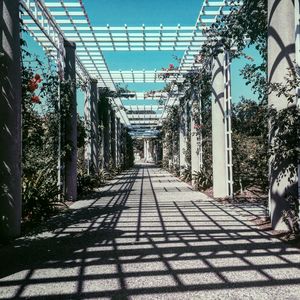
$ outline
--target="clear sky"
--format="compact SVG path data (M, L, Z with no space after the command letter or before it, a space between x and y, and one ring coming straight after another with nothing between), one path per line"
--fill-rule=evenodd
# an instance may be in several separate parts
M161 24L165 26L176 26L179 24L182 26L195 25L203 0L110 0L82 0L85 6L91 22L95 26L105 26L108 24L111 26L123 26L125 23L129 26L158 26ZM177 64L173 56L181 57L184 53L179 51L149 52L121 52L105 51L104 56L110 70L128 70L132 69L143 70L152 70L167 67L170 63ZM246 87L244 81L239 75L239 70L245 63L244 59L234 60L232 67L232 94L233 102L237 102L241 96L252 98L256 98L252 93L249 87ZM128 84L128 88L139 92L149 90L160 89L164 86L161 84L148 84L138 83L136 84ZM42 55L42 49L28 37L26 39L31 50ZM78 110L81 115L83 114L83 102L84 96L82 92L78 91ZM255 59L258 55L253 48L246 52ZM73 2L78 0L64 0Z

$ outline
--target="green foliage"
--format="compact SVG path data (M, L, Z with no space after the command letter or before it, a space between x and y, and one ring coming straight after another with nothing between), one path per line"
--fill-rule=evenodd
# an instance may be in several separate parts
M169 159L165 157L164 156L162 163L162 167L166 170L170 169L169 168Z
M57 146L58 141L57 137L58 119L56 115L56 108L58 83L55 69L49 60L48 65L41 62L37 57L32 55L23 48L22 55L22 116L23 120L22 127L22 168L23 216L24 220L31 220L42 219L54 211L58 200L57 171L56 167L57 161ZM41 79L41 82L36 82L35 77ZM40 100L43 103L39 104Z
M282 98L285 104L282 109L278 110L271 105L269 109L269 123L270 129L269 140L270 142L269 146L270 162L272 168L276 170L280 167L280 171L277 175L277 181L286 176L291 185L297 186L298 169L300 154L300 134L299 130L300 126L300 110L297 101L296 92L300 85L299 65L294 68L289 69L285 78L285 82L271 84L269 87L269 93L275 93L279 102ZM299 233L299 201L296 187L293 192L291 190L285 197L289 207L284 213L283 218L293 234Z
M180 88L185 90L185 96L181 99L179 109L182 110L187 104L188 114L195 119L194 120L197 127L198 124L197 134L201 134L203 139L203 168L200 174L204 174L208 177L203 179L198 176L197 179L199 180L198 189L205 187L205 189L211 187L212 183L212 141L211 136L212 132L211 113L211 75L209 69L202 69L197 73L188 74L183 84ZM167 158L164 159L163 166L173 173L178 174L179 172L179 166L173 163L169 167L169 160L178 155L179 149L179 145L177 145L177 152L173 150L174 148L174 140L179 141L179 112L178 108L170 110L166 121L163 125L164 139L164 144L167 150ZM187 129L188 127L187 133L186 148L184 152L187 165L186 169L182 171L181 179L185 181L191 181L192 177L191 170L191 147L190 120L188 120ZM191 107L186 103L195 95L199 95L200 102L194 101L194 105ZM200 120L200 105L202 111ZM204 181L208 181L205 185Z
M204 191L213 186L212 177L212 169L210 168L208 169L202 168L200 171L194 172L192 177L193 179L195 188L199 190Z
M259 65L254 64L246 64L244 68L241 70L240 74L246 81L246 85L250 85L252 89L253 92L258 96L258 100L262 103L266 105L267 104L268 92L268 87L266 74L267 70L267 66L266 62L263 62L263 63Z
M172 172L178 173L179 165L177 159L175 162L174 158L178 158L179 152L179 106L173 106L168 109L168 113L167 117L164 121L162 127L162 134L163 146L166 151L166 157L164 157L165 161L163 164L168 170L169 167L169 160L172 160L172 164L170 167Z
M85 173L79 173L78 176L78 192L80 195L84 195L92 191L93 189L98 188L104 184L107 180L111 178L111 176L106 170L102 169L95 175L89 174L89 175Z
M103 139L109 139L110 137L109 132L110 122L107 111L112 108L111 97L118 97L119 93L123 93L128 90L120 89L116 92L112 92L107 88L101 88L99 91L98 109L99 123L99 130ZM109 166L105 166L107 170L111 175L116 174L116 168L118 170L131 168L134 164L134 160L133 141L129 134L127 129L123 129L121 133L121 141L125 141L121 145L121 159L122 161L120 166L114 166L112 161Z
M203 159L203 163L201 171L192 175L196 183L196 187L200 190L204 190L210 188L212 185L212 130L211 107L211 96L212 92L211 81L211 72L209 67L207 68L203 67L198 73L192 74L188 74L185 84L195 93L199 95L200 104L196 102L196 105L192 109L192 116L194 119L196 126L198 125L197 134L202 134L202 147L203 151L202 155ZM190 140L190 133L187 145L188 151L188 157L186 154L186 158L189 162L191 161ZM201 115L199 110L201 105ZM207 176L205 178L201 176Z
M219 17L216 21L206 32L208 39L202 48L202 55L207 56L216 55L224 50L231 51L233 56L238 57L243 54L243 51L246 46L253 44L260 53L262 57L266 58L267 26L267 0L244 0L242 6L232 6L230 14Z
M296 174L300 153L300 116L299 109L295 102L295 91L300 85L299 72L296 68L289 70L285 82L268 85L266 78L267 62L267 0L244 0L241 7L233 6L229 15L222 15L217 20L205 33L208 38L195 60L203 65L198 71L187 74L185 82L178 85L179 90L185 92L183 103L191 99L191 95L199 95L202 113L194 113L197 117L196 124L202 127L196 132L202 135L203 141L203 166L201 171L193 174L197 187L203 190L212 186L212 143L211 104L211 66L212 58L224 51L228 51L232 59L243 57L250 61L241 71L241 75L252 89L258 96L259 101L244 99L232 107L233 151L233 172L235 183L234 188L236 192L255 185L266 192L268 187L268 168L269 160L276 168L276 163L286 161L287 168L283 170L281 176L285 176L285 172L289 172L291 178ZM51 192L55 190L55 165L57 158L57 139L56 134L58 126L57 106L56 101L58 84L56 73L51 65L44 67L38 59L34 59L23 70L23 168L24 172L23 186L25 198L25 210L28 216L37 207L37 211L45 209L40 207L50 206L56 196ZM166 155L163 161L163 166L178 174L179 167L176 158L179 153L179 107L175 106L168 108L168 115L162 127L162 137ZM36 110L33 101L34 92L28 90L28 83L35 75L37 68L43 76L42 89L38 90L42 99L47 102L47 110L42 114ZM107 123L107 116L100 112L107 111L101 106L110 105L109 97L115 97L125 93L130 97L130 91L120 88L116 93L104 88L100 96L106 100L99 105L100 127L105 127ZM285 213L286 219L294 225L298 222L299 207L295 196L287 195L287 200L290 204L291 209ZM289 107L278 111L267 105L267 98L269 93L275 93L289 103ZM130 136L126 133L126 144L123 151L125 167L131 167L133 163L133 144ZM262 59L261 63L254 62L252 58L245 55L244 51L250 45L254 45ZM69 89L67 84L61 88L67 102L62 99L63 110L61 118L65 117L64 112L68 113L68 95ZM79 179L81 186L94 187L97 179L84 176ZM186 153L186 160L190 166L190 140L188 137ZM188 180L191 174L188 167L183 173L183 179ZM40 191L44 202L40 206L36 191ZM31 59L29 52L23 51L23 59ZM63 156L67 153L69 145L65 144ZM82 146L84 139L80 138L77 145ZM49 172L40 172L47 166ZM171 91L168 85L165 91ZM269 132L270 137L268 146L268 136ZM268 126L269 119L270 132Z
M180 179L185 182L190 182L192 180L191 169L190 165L187 167L181 172Z
M77 118L77 147L79 148L83 148L85 145L85 141L87 137L86 129L85 128L84 119L78 115Z
M284 176L285 171L289 171L291 178L295 176L297 172L297 166L300 155L300 110L296 98L296 91L300 85L300 79L299 70L295 69L288 70L285 83L277 83L270 86L269 93L276 93L279 99L287 99L288 105L280 110L275 109L271 105L269 110L270 130L270 147L271 163L274 164L277 162L285 161L288 169L284 169L281 176Z
M124 167L127 169L132 168L134 164L134 155L133 144L133 140L131 136L129 134L127 130L126 130L124 134L125 134L126 143L124 163Z
M258 187L264 191L267 191L268 185L268 123L266 122L267 112L267 107L252 100L244 99L244 98L237 104L232 106L232 127L233 133L232 137L233 141L233 166L234 188L235 191L241 191L252 186Z
M241 103L233 106L233 167L236 190L251 186L257 186L266 192L268 187L268 166L270 161L274 169L284 161L286 166L279 175L283 177L288 172L292 184L297 171L297 166L299 158L299 129L300 122L299 109L295 104L295 92L300 83L297 68L288 70L285 82L268 85L266 78L267 64L267 34L268 30L267 17L267 0L244 0L242 7L233 7L229 15L220 17L206 32L208 38L198 58L201 62L208 65L212 57L223 51L229 51L232 58L241 57L247 58L250 62L240 71L246 82L258 96L259 102L242 99ZM268 95L275 92L278 98L288 102L290 106L278 111L267 106ZM292 203L296 203L295 198L291 200L292 197L287 195L287 200L290 204L291 210L286 212L292 223L296 223L299 206ZM252 58L245 55L243 50L250 45L254 45L260 54L262 59L260 64L255 63ZM267 127L269 119L270 132ZM270 142L268 146L268 133Z
M300 233L299 218L299 200L297 196L291 194L286 196L286 200L289 204L289 208L283 212L283 219L285 223L289 229L291 234L295 236L296 235Z
M133 139L133 147L134 151L138 152L141 158L144 157L144 141L141 139Z
M52 165L51 162L44 163L39 169L36 165L31 168L27 166L23 175L22 185L23 195L23 217L28 220L45 219L48 215L52 213L56 210L58 190L57 185L57 179L54 172L56 165Z
M38 221L45 218L56 210L60 204L59 196L61 192L58 184L57 167L59 155L61 156L62 161L67 160L73 145L62 136L62 146L60 155L58 149L59 141L59 127L66 133L68 129L66 122L70 116L72 91L71 86L76 83L68 82L60 82L57 73L56 67L53 62L49 59L43 62L36 56L30 53L26 49L26 43L22 40L22 172L23 219L26 221ZM77 147L83 147L85 136L82 120L78 118L78 136ZM60 101L58 101L59 97L59 89L60 91Z
M224 51L228 51L232 59L242 57L248 59L249 63L241 70L241 74L246 81L246 84L251 86L252 90L258 95L259 103L249 100L242 99L241 103L233 105L232 112L233 146L233 168L235 184L234 185L235 190L242 190L247 187L255 185L266 191L268 184L268 148L267 141L268 127L267 118L268 114L267 105L268 86L266 80L266 53L267 31L267 0L245 0L241 7L233 6L229 15L221 16L206 32L208 39L205 43L197 59L204 65L200 73L206 71L206 77L210 76L211 59ZM211 117L210 112L211 108L208 101L202 105L205 112L203 115L203 139L204 163L203 170L208 170L207 167L212 164L211 147L211 123L205 116ZM244 54L244 49L250 45L254 45L262 57L262 62L257 65L252 58ZM203 98L208 100L211 90L207 87L207 95ZM198 174L200 178L202 174Z
M201 131L202 135L203 163L202 169L200 172L206 176L207 176L206 183L204 178L204 184L202 184L203 180L199 178L200 182L199 188L204 189L212 187L212 121L211 110L212 112L211 103L211 96L212 92L211 81L211 73L207 70L204 69L202 72L200 84L200 94L202 113L202 124Z
M205 31L208 38L203 45L199 55L196 59L200 62L207 68L211 63L212 58L225 51L229 51L231 59L243 57L250 61L241 71L240 75L246 80L246 84L251 86L254 93L258 95L259 100L265 103L267 102L267 92L268 90L266 78L267 64L267 46L267 0L244 0L242 6L232 6L230 15L226 15L220 16L212 26ZM243 51L251 45L254 45L263 60L258 64L254 61L252 57L247 56Z
M178 163L177 162L173 163L175 162L171 162L171 164L169 166L168 171L174 175L174 176L179 177L180 175L180 168Z
M297 168L298 160L300 156L300 138L299 134L300 122L300 111L298 106L293 106L279 111L272 109L271 108L269 112L270 116L271 140L270 147L270 152L272 164L276 166L277 162L281 162L285 161L288 169L283 169L280 175L283 178L288 170L291 179L297 174Z

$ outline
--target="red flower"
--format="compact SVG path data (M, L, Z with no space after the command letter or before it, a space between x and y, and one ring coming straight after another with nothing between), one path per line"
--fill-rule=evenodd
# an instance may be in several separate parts
M30 92L34 92L36 88L36 87L35 83L31 80L28 82L28 89Z
M32 94L38 87L38 82L39 84L42 80L39 74L37 74L33 77L35 78L30 79L30 81L28 83L28 89Z
M42 80L39 74L36 74L34 78L37 83L40 83Z
M174 69L174 65L173 64L169 64L169 69Z
M35 103L40 104L41 102L39 96L34 95L34 96L31 97L32 104L33 103Z

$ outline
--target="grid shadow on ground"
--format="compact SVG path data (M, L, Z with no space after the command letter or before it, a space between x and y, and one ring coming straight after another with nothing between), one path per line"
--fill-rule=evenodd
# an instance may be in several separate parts
M179 181L168 173L153 166L145 164L137 166L132 170L121 175L102 191L97 194L98 198L80 201L68 212L49 221L46 226L47 230L34 236L20 239L13 244L0 249L0 299L7 299L97 299L101 298L114 299L170 299L215 298L226 297L230 299L262 299L300 299L300 253L298 249L288 246L273 238L266 232L260 232L249 222L249 218L263 213L264 208L257 205L223 205L206 198L200 193L192 191L189 186Z

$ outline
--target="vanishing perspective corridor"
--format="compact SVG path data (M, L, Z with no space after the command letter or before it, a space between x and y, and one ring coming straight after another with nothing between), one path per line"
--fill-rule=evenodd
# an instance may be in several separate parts
M224 205L198 192L193 191L190 186L151 164L141 164L120 175L95 194L93 199L81 200L74 203L69 211L50 220L33 236L18 239L10 245L0 249L0 298L37 299L171 299L286 299L300 299L300 251L274 238L267 232L259 231L251 220L264 213L264 208L253 204Z

